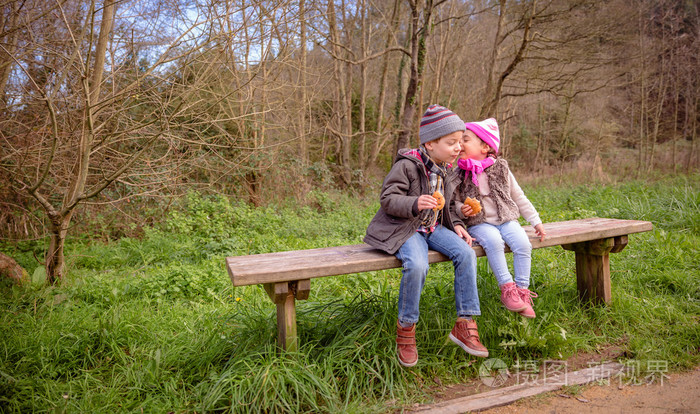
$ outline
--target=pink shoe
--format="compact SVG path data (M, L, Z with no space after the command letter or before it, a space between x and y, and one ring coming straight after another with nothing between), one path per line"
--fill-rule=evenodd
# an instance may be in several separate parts
M527 309L527 305L522 299L517 287L514 282L510 282L500 286L501 292L501 301L506 308L510 311L515 312L519 312L523 311Z
M536 316L533 307L533 303L532 299L538 297L537 293L533 292L526 288L517 287L517 289L522 301L526 304L526 309L518 313L527 318L535 318Z

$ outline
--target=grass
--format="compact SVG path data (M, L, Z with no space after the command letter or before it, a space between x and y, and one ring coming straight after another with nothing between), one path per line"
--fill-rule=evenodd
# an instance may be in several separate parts
M148 229L142 239L124 239L106 244L73 239L69 245L69 278L61 286L17 288L2 281L0 325L0 412L385 412L429 400L437 378L443 385L477 379L480 360L468 357L445 337L455 322L451 264L433 264L422 298L422 316L417 335L421 360L415 368L403 369L396 360L394 346L397 289L400 281L399 269L313 280L310 300L298 302L299 352L278 356L275 347L275 308L258 285L233 289L223 266L225 256L358 243L379 202L316 192L313 207L291 208L280 206L256 209L219 198L192 195L157 227ZM536 300L537 320L526 321L507 312L499 305L497 288L484 257L478 263L482 316L478 318L480 333L491 354L511 366L518 360L563 359L614 344L623 349L623 358L646 363L666 360L669 370L686 370L700 363L700 253L700 176L678 177L648 183L632 182L607 186L574 186L541 185L524 189L546 222L594 216L653 221L653 232L631 235L627 249L611 256L613 305L606 307L583 307L577 298L573 253L556 247L533 251L532 286L541 296ZM31 272L38 266L32 255L41 253L42 245L19 244L0 246Z

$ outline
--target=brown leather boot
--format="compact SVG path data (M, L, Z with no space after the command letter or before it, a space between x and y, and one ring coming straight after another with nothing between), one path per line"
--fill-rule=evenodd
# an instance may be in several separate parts
M472 320L458 319L453 329L449 335L450 339L470 354L479 357L488 357L489 354L487 349L480 343L476 321Z
M408 328L403 327L397 322L397 337L396 341L398 358L401 365L405 367L411 367L417 364L418 357L415 338L416 326L415 324Z

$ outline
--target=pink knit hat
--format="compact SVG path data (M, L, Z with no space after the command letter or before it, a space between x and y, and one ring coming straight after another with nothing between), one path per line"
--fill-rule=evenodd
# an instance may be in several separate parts
M500 143L499 127L495 118L489 118L480 122L471 122L465 123L465 127L472 132L489 146L495 150L498 154Z

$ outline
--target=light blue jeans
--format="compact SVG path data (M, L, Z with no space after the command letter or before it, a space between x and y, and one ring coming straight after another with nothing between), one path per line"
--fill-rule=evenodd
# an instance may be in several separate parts
M429 249L435 250L445 255L452 260L455 271L454 284L456 313L458 317L476 316L481 314L476 279L476 256L472 248L454 232L438 224L433 232L429 234L417 232L406 241L394 255L403 262L402 277L400 287L398 309L398 320L404 326L417 323L419 316L419 305L421 293L425 282L429 267L428 254Z
M515 276L515 282L517 286L525 288L529 286L530 279L532 246L525 232L517 221L511 221L498 225L483 223L469 227L468 232L483 248L487 256L489 264L497 280L499 286L514 281L509 271L504 251L506 243L513 253L513 265Z

